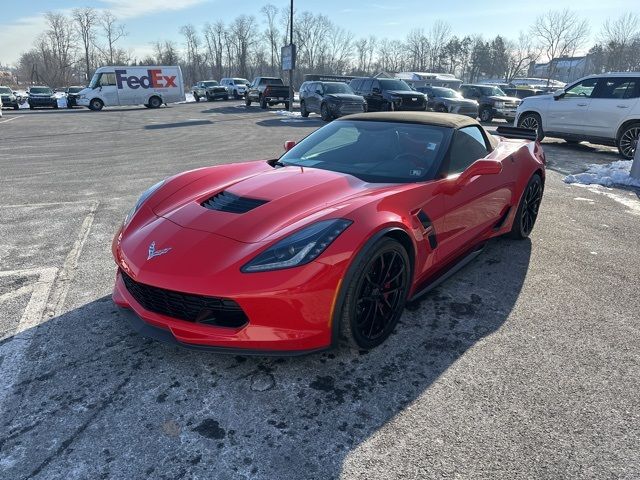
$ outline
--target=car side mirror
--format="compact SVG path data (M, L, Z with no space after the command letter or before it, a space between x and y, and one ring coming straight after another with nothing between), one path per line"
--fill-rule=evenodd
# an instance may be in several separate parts
M473 177L483 175L495 175L501 173L502 169L502 165L499 161L481 159L476 161L472 164L459 175L455 181L456 187L461 187L470 181Z
M319 95L322 95L323 93L321 89L316 89L315 93Z
M376 94L380 94L381 92L380 88L375 87L373 88L372 89L372 93Z
M560 99L565 95L565 91L562 89L558 89L553 93L553 97L556 101Z
M292 140L285 141L284 148L285 152L287 152L291 150L296 144L296 142Z

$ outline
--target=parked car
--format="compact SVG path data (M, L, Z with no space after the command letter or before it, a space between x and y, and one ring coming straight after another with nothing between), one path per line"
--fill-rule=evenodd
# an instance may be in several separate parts
M369 350L379 345L395 331L406 302L417 300L478 255L489 239L505 235L519 241L528 237L534 228L544 190L545 156L532 131L500 126L495 137L473 119L457 115L423 112L385 112L350 115L325 125L296 145L292 140L285 143L286 154L278 158L203 168L172 176L143 192L115 235L111 249L118 267L112 299L139 333L172 344L239 353L300 354L323 349L344 341L357 350ZM506 254L507 261L519 261Z
M616 146L623 157L629 159L633 158L640 134L640 72L628 72L593 75L583 78L552 94L528 97L518 106L515 124L521 127L536 130L539 140L547 136L562 138L571 143L586 141L599 144Z
M79 94L85 87L81 86L70 86L63 90L65 94L67 103L67 108L72 108L77 105L77 101Z
M329 121L347 114L360 113L367 111L367 104L363 97L355 94L348 84L341 82L328 82L311 81L302 83L299 91L300 101L300 110L302 117L308 117L309 113L319 113L324 121Z
M177 66L108 66L97 69L88 87L79 92L76 102L80 106L85 106L94 111L99 111L105 106L143 105L148 108L159 108L164 104L186 100L181 68Z
M199 102L203 98L208 101L212 101L218 99L229 100L229 93L226 87L222 86L215 80L198 81L192 88L192 92L196 102Z
M256 77L247 89L245 96L245 102L246 106L250 106L254 101L259 103L261 108L265 109L269 106L284 103L285 109L289 109L289 86L286 86L281 78L273 77Z
M450 88L430 86L418 87L416 90L427 95L427 109L431 111L446 113L452 113L469 116L475 119L478 115L479 106L477 101L464 98L460 93Z
M248 80L241 78L221 78L220 84L225 87L230 95L237 99L244 97L247 87L251 84Z
M368 111L391 111L395 110L408 111L424 111L427 107L427 101L425 95L412 89L404 80L397 79L366 77L359 77L354 79L349 83L355 93L364 97L367 103Z
M12 108L16 111L19 107L18 99L14 92L8 87L0 86L0 98L2 102L2 108Z
M515 117L517 107L521 102L520 98L507 96L499 87L490 85L472 84L464 84L460 86L460 91L464 98L472 99L479 103L479 119L484 122L489 122L495 118L507 119L512 121Z
M516 97L522 100L523 99L531 96L540 95L546 93L543 89L526 88L510 87L508 88L502 88L503 92L508 96L512 97Z
M50 87L42 86L34 86L29 88L28 93L28 100L29 108L32 110L36 108L51 108L58 109L58 101L53 91Z
M2 117L2 112L3 104L2 99L0 96L0 117Z

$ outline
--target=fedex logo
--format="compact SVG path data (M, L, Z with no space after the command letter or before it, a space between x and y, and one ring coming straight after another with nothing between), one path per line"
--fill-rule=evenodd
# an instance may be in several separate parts
M141 87L145 89L152 88L162 88L177 87L175 82L176 76L166 76L162 74L162 70L158 69L149 69L146 76L137 77L136 75L126 76L127 70L121 69L116 69L115 71L117 86L118 89L122 89L125 82L130 89L137 89Z

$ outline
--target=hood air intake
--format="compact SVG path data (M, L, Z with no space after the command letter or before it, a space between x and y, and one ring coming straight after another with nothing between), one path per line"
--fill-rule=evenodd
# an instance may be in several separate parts
M266 203L267 203L267 200L256 199L238 196L226 191L222 191L202 203L201 205L208 209L238 214L245 213Z

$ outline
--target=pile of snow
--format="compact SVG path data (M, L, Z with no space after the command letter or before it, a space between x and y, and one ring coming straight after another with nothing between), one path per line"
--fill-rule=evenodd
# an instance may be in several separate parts
M192 93L190 92L189 92L185 94L185 101L175 102L179 104L190 103L195 102L195 99Z
M610 187L616 185L620 185L640 187L640 180L635 179L630 176L632 160L622 160L604 165L590 165L586 172L574 175L569 175L564 178L564 182L569 184L574 183L589 185L595 184Z
M278 110L274 112L275 114L288 117L294 117L301 118L301 113L299 112L290 112L286 110Z

